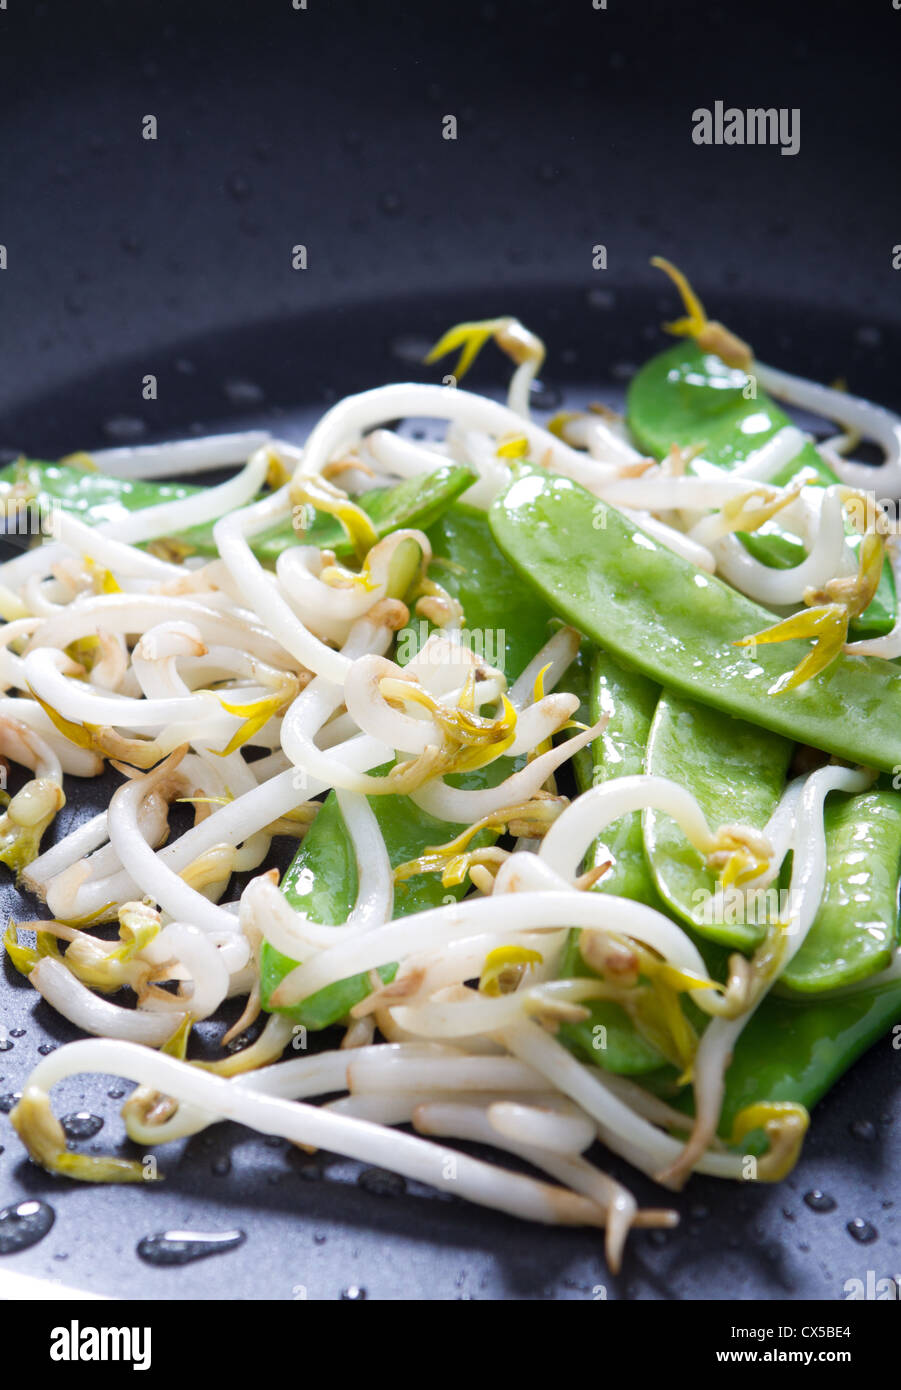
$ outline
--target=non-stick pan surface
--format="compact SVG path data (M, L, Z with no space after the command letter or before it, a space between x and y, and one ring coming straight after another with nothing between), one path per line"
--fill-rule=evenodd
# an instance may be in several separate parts
M878 50L892 38L876 8L818 5L816 26L758 5L739 34L725 7L527 4L442 7L429 15L409 5L316 5L298 12L285 3L252 6L96 5L35 5L2 11L2 215L0 447L49 456L122 437L153 438L253 419L296 433L338 394L413 374L419 347L456 319L513 311L547 337L547 402L619 398L631 369L659 346L658 323L673 301L643 267L660 250L692 270L713 311L752 341L763 358L827 381L843 375L858 390L897 406L901 317L890 249L900 239L890 96ZM0 1206L32 1195L52 1204L57 1220L44 1241L0 1265L120 1297L315 1298L554 1298L641 1298L842 1299L847 1280L897 1272L898 1054L889 1038L870 1052L818 1107L802 1161L782 1186L738 1189L696 1178L675 1202L684 1220L675 1233L633 1235L620 1279L606 1271L596 1233L539 1229L370 1173L331 1155L308 1156L226 1125L159 1153L166 1182L150 1190L87 1188L49 1177L32 1165L0 1112ZM719 98L802 107L802 151L698 149L690 143L690 110ZM0 980L0 1020L14 1046L0 1053L0 1096L19 1091L41 1048L74 1035L5 965ZM151 1268L135 1254L140 1237L170 1228L246 1232L241 1247L181 1269ZM61 1087L61 1113L87 1110L105 1119L91 1146L119 1146L119 1082L101 1077ZM115 778L73 786L59 829L107 804ZM34 909L4 884L0 916L28 917ZM872 1224L877 1239L862 1245L846 1229L857 1217ZM645 1203L661 1194L613 1160ZM440 141L444 113L460 116L457 144ZM311 248L307 273L289 269L295 243ZM159 375L159 400L141 401L144 373ZM803 1198L816 1189L835 1199L832 1210L815 1210ZM159 141L141 141L141 119L158 115ZM607 246L608 271L592 270L594 245Z

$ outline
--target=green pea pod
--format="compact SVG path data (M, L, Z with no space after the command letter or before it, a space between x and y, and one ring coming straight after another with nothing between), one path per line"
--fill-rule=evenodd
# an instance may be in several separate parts
M514 680L548 636L549 609L536 601L494 545L484 514L468 508L454 507L428 530L437 562L430 573L464 608L466 626L461 635L483 659L506 670L508 680ZM291 903L320 922L344 922L356 896L357 880L353 849L333 792L301 846L283 885ZM419 858L428 846L448 842L466 827L434 819L404 796L386 795L369 798L381 830L392 867ZM331 985L283 1013L310 1028L321 1028L338 1021L370 991L369 977L365 974ZM438 873L420 874L395 886L395 918L460 898L466 886L444 887ZM447 779L454 785L474 788L497 785L523 761L501 758L479 770ZM262 952L263 1002L265 1008L273 990L296 963L266 944ZM398 636L396 658L402 666L411 660L431 631L431 625L414 619ZM471 843L472 849L492 842L493 835L483 830ZM392 979L397 963L381 967L382 979Z
M713 831L723 824L743 823L762 831L781 798L793 745L785 738L674 695L664 695L659 701L649 737L646 764L647 773L674 780L695 795ZM729 896L716 899L717 879L671 817L650 808L643 813L644 846L657 889L671 911L705 937L749 952L764 938L767 914L731 912ZM724 911L711 911L721 900Z
M778 677L793 669L810 648L802 641L740 649L735 642L772 624L774 616L716 578L704 573L642 532L622 515L568 479L531 473L520 476L491 507L490 523L501 550L548 604L599 644L669 689L840 757L888 771L901 764L901 670L884 659L839 655L831 665L794 690L769 694Z
M860 794L834 794L828 798L824 816L827 850L827 869L824 895L813 926L794 959L780 976L779 987L806 994L850 985L888 967L898 941L898 883L901 858L901 794L888 788L876 787Z
M414 527L424 530L431 525L447 506L475 481L476 474L464 465L446 464L428 474L407 479L393 486L372 489L356 498L358 505L368 514L380 539L399 528ZM353 547L340 523L332 516L316 512L312 525L298 532L288 520L254 538L251 548L263 563L274 563L284 550L299 543L332 550L340 557L352 555ZM212 524L188 529L178 538L202 553L217 554L212 533Z
M161 503L186 499L201 490L193 485L121 479L63 464L27 460L0 469L0 486L25 485L39 507L47 509L55 503L90 524L116 520L128 513ZM475 480L475 474L465 466L450 463L429 474L406 480L392 487L371 490L359 499L361 507L368 513L380 538L404 526L426 527ZM334 550L338 555L348 556L353 548L338 520L318 512L310 528L299 534L288 521L255 538L250 544L260 560L273 563L284 549L300 542ZM212 523L185 530L174 537L201 554L216 554Z
M886 1035L901 1019L901 982L893 982L839 999L817 998L802 1003L769 995L740 1034L728 1072L719 1133L727 1137L738 1112L756 1101L794 1101L810 1109L866 1049Z
M579 664L567 679L567 686L583 696L583 708L576 716L594 723L605 713L610 717L604 733L574 759L575 778L580 791L618 776L642 771L644 748L657 696L657 688L637 673L626 669L606 654L583 642ZM665 1058L635 1027L622 1006L606 1000L586 1003L590 1017L576 1024L562 1024L557 1035L568 1047L604 1069L621 1074L645 1073L664 1066ZM595 842L586 859L586 868L613 859L613 866L592 890L617 894L659 906L659 900L645 862L639 813L622 818L609 828L604 840ZM559 970L560 978L589 977L595 973L585 964L578 947L580 932L574 929L569 934Z
M660 688L635 670L622 664L606 652L598 650L592 672L591 721L595 722L605 714L610 716L605 730L592 746L594 765L593 785L597 786L612 779L644 773L646 751ZM597 889L640 901L659 909L662 905L645 855L640 812L634 812L614 822L592 848L590 863L595 864L613 860L612 867L596 885Z
M465 620L460 639L488 663L502 669L511 684L550 636L548 625L554 615L550 607L536 600L516 569L510 566L496 545L483 512L459 503L449 507L427 532L435 558L429 575L463 606ZM398 636L397 659L402 666L412 659L433 629L430 623L414 617Z
M704 458L728 470L737 466L792 421L765 392L752 391L748 372L725 365L716 355L704 352L692 341L681 341L646 364L633 379L628 392L627 420L639 446L662 458L674 442L681 447L704 444ZM771 523L759 533L741 535L744 543L757 560L777 568L790 568L804 560L805 549L800 539L780 530L777 523ZM892 628L897 606L891 569L885 565L876 595L864 613L852 623L852 634L859 637L881 635ZM810 442L772 480L781 485L791 480L802 468L813 469L824 487L840 481ZM861 539L848 525L849 540L855 548Z
M42 510L49 510L54 503L90 525L117 521L127 514L159 503L183 500L195 494L199 489L193 485L122 479L61 463L51 463L28 459L21 459L0 469L0 491L15 486Z
M338 925L345 922L356 898L358 875L352 843L335 795L330 793L280 885L292 906L319 922ZM408 797L387 795L369 798L387 847L392 867L420 856L428 845L444 843L465 827L439 821L420 810ZM371 980L365 972L326 987L282 1013L296 1023L316 1031L335 1023L371 992ZM395 884L394 918L438 906L461 897L463 888L443 888L439 874L426 874ZM261 954L261 982L263 1007L268 1009L271 993L297 963L266 943ZM397 962L379 967L382 980L388 983L396 974ZM491 836L484 831L472 841L473 847L490 842ZM472 774L468 785L488 785L484 775ZM498 765L491 765L483 772L503 775Z

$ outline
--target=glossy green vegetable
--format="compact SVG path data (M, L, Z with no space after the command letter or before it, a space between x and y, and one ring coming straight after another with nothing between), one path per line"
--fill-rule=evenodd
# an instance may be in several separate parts
M485 513L458 503L448 508L427 532L435 558L428 574L464 607L463 641L490 664L502 668L510 685L550 636L553 608L539 601L524 583L517 569L511 566L500 552L487 525ZM398 636L398 659L401 665L410 660L433 629L431 624L413 616L409 627Z
M715 355L703 352L693 341L684 339L646 364L633 378L627 395L627 420L639 446L662 458L674 442L682 447L704 444L704 458L726 469L734 468L792 421L765 392L749 393L747 371L727 366ZM741 537L751 553L762 562L781 569L801 563L805 553L801 539L781 530L776 518L755 533ZM885 566L877 593L866 611L851 625L854 636L877 635L889 631L894 621L896 602L890 567ZM772 480L780 485L788 482L803 468L813 470L824 487L839 480L811 442L800 451ZM858 545L860 538L852 535L852 544Z
M463 465L447 464L428 474L406 479L390 487L375 488L359 496L356 501L372 520L377 535L381 538L398 529L409 527L427 529L451 502L467 489L475 480L475 473ZM340 523L330 515L317 513L311 526L299 533L288 521L252 539L252 548L260 560L274 563L285 548L301 543L333 550L337 555L345 557L353 553L353 547ZM202 553L217 554L210 525L190 529L180 534L179 539L193 546Z
M292 905L318 922L337 925L345 923L356 897L358 874L352 845L334 791L328 797L283 879L282 888ZM408 797L388 795L370 798L393 867L418 857L428 845L443 844L465 828L437 820L420 810ZM315 1030L334 1024L371 991L369 976L366 972L328 986L296 1006L281 1011L295 1022ZM399 917L459 899L466 887L443 888L439 874L424 874L396 884L393 917ZM297 963L265 943L261 958L262 1000L266 1008L272 992ZM497 779L511 770L507 759L503 771L497 764L483 770L480 781L470 785L487 785L486 773ZM384 982L393 979L397 966L393 962L379 969ZM491 835L483 832L472 841L473 847L491 842Z
M756 1100L792 1100L811 1108L866 1049L882 1038L884 1047L892 1047L893 1040L884 1036L901 1020L901 983L897 982L837 1000L817 999L802 1004L769 995L742 1032L726 1076L726 1090L719 1132L727 1136L737 1113Z
M781 798L793 745L787 739L691 701L667 694L659 702L648 741L646 771L678 782L695 795L712 830L727 824L746 824L762 831ZM648 808L643 814L644 844L657 889L673 913L709 939L750 952L764 937L767 919L765 914L748 913L749 921L729 920L742 914L716 910L717 875L707 869L701 857L670 817Z
M156 504L190 497L201 490L192 485L119 479L68 465L27 460L14 463L0 470L0 485L25 485L40 505L58 504L92 525L117 519L126 514ZM475 480L475 474L465 466L448 463L429 474L406 480L391 487L374 489L360 497L359 505L370 515L379 538L401 527L425 528ZM288 522L253 539L251 548L263 562L274 562L283 550L299 541L333 550L343 557L353 552L346 534L336 518L319 513L308 530L299 535ZM191 528L178 534L176 538L203 554L216 554L211 524Z
M901 861L901 794L888 788L877 787L857 795L832 794L827 801L824 818L827 848L827 876L823 899L810 932L794 959L780 976L779 987L808 993L850 985L889 966L898 938L898 884Z
M454 506L428 531L436 559L430 573L465 608L464 639L487 661L504 669L512 682L549 636L550 610L537 601L500 554L491 537L484 514ZM356 898L357 872L352 847L333 792L307 835L282 884L292 904L324 923L343 923ZM388 795L368 798L378 820L392 867L419 858L427 847L449 842L466 827L432 818L405 796ZM340 1020L371 988L366 974L330 986L283 1013L310 1028L322 1028ZM395 885L395 918L459 899L469 886L443 887L439 873L419 874ZM447 778L450 784L474 788L495 785L524 762L501 758L477 771ZM265 945L262 953L263 1007L280 981L296 963ZM431 630L431 625L414 618L398 636L396 656L401 665L411 660ZM483 830L471 843L472 849L492 842L493 835ZM394 978L395 963L382 967L382 979Z
M491 508L490 523L501 550L548 604L597 643L668 688L792 738L843 757L889 771L901 765L901 670L883 659L839 656L829 667L797 689L773 695L768 692L782 674L793 669L810 647L799 640L756 649L735 647L734 642L771 624L773 615L668 550L569 479L528 473L520 476Z
M622 664L605 652L597 651L592 674L591 721L596 721L605 714L610 717L605 730L592 746L594 765L593 785L597 786L616 778L640 774L645 771L646 750L659 694L659 687L638 672ZM662 906L645 855L640 811L620 818L605 830L604 835L591 849L590 864L613 860L613 866L596 885L596 889L641 901L657 908Z

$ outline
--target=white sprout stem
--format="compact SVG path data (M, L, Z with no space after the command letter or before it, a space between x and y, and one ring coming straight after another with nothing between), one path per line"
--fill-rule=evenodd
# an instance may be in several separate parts
M403 418L435 418L451 421L460 426L485 431L496 436L511 434L526 437L532 455L539 459L549 456L553 468L566 475L573 469L582 475L585 459L555 436L505 406L462 389L412 383L399 383L373 389L344 399L331 408L318 423L307 440L298 473L306 478L319 473L336 454L357 444L362 436L383 422Z
M342 684L349 668L349 659L319 640L300 619L253 554L246 538L289 518L294 510L287 485L263 500L219 520L214 527L214 538L220 555L253 610L287 652L304 666L338 684Z
M275 1007L288 1007L328 984L416 952L438 950L452 941L482 933L504 936L510 929L511 902L505 894L473 898L392 921L350 941L340 941L287 975L272 996ZM658 951L665 958L684 969L704 975L703 959L685 932L672 921L644 904L610 895L580 893L571 890L517 893L515 904L516 930L559 930L564 925L596 931L629 935Z
M892 629L886 634L880 637L859 640L845 644L844 651L857 656L876 656L888 659L894 659L901 656L901 545L897 540L889 541L887 549L895 584L896 593L899 597L896 619Z
M885 461L876 467L835 458L834 465L843 482L851 486L868 489L877 484L893 495L901 494L901 419L893 412L866 400L760 363L755 361L752 369L763 389L780 399L839 423L878 443L885 451Z
M232 1086L228 1080L146 1048L100 1039L69 1044L38 1063L29 1081L29 1093L40 1096L65 1077L86 1072L120 1076L267 1134L277 1135L298 1144L329 1150L368 1163L386 1167L407 1177L507 1213L550 1224L602 1224L605 1216L597 1204L573 1193L530 1179L421 1139L300 1102L291 1102L244 1087Z
M173 918L193 922L205 931L222 931L232 935L237 929L234 917L189 886L178 874L165 865L144 838L138 823L138 810L148 792L143 780L135 780L127 783L116 792L109 807L108 824L110 841L126 874Z
M95 994L73 975L63 963L46 956L29 973L29 981L48 1003L67 1019L86 1032L105 1039L116 1039L150 1048L161 1047L184 1020L185 1013L152 1014L143 1010L125 1008Z
M501 1039L510 1052L546 1076L555 1088L568 1096L596 1121L599 1134L605 1145L653 1178L682 1152L680 1143L655 1127L635 1111L608 1087L597 1069L588 1070L580 1064L572 1054L538 1024L527 1020L505 1030ZM741 1155L707 1151L698 1162L697 1169L712 1176L735 1179L742 1176Z
M577 656L581 641L581 634L573 627L563 626L545 643L527 665L512 686L509 693L510 701L517 710L523 709L532 699L536 680L540 672L544 669L543 686L546 693L553 690Z
M651 808L665 813L673 818L693 845L704 854L712 849L714 838L701 808L693 794L676 782L657 776L639 774L617 779L587 791L568 807L549 828L542 842L538 857L569 881L573 881L591 844L606 827L624 815Z
M777 972L755 993L750 1007L736 1019L714 1018L701 1037L693 1067L696 1108L695 1128L687 1152L694 1152L698 1135L704 1141L716 1131L723 1100L726 1069L738 1038L760 1004L802 945L813 923L822 898L826 871L826 848L823 813L826 796L832 791L861 792L871 784L873 774L830 765L810 775L806 781L798 803L792 846L794 853L788 899L788 917L782 924L784 947Z
M366 436L365 442L368 454L386 472L405 478L417 477L448 465L450 460L446 453L439 452L434 445L427 446L399 435L394 431L386 429L376 429Z
M558 767L599 735L607 719L575 735L535 758L522 769L512 774L496 787L470 790L453 787L437 777L410 793L411 799L423 810L439 819L467 825L499 810L504 806L531 799Z
M354 851L358 883L356 900L347 924L360 931L366 931L391 919L394 900L394 880L386 845L377 820L367 799L361 795L340 790L336 793L338 805Z
M763 604L788 606L801 603L808 588L820 588L830 579L843 573L846 547L843 506L837 488L807 490L812 494L818 494L818 528L813 542L804 560L797 565L786 569L777 569L756 560L735 535L725 536L715 544L718 573L742 593Z
M556 1152L547 1145L539 1145L498 1128L495 1120L500 1107L482 1108L457 1102L437 1101L419 1105L413 1112L412 1119L417 1132L425 1135L463 1139L505 1149L543 1171L557 1181L595 1201L606 1212L607 1222L606 1256L613 1273L620 1269L624 1245L637 1210L637 1202L628 1190L575 1153L564 1150ZM548 1125L556 1122L559 1134L568 1121L565 1116L548 1116ZM522 1107L503 1107L507 1114Z
M220 434L138 446L92 450L90 457L102 472L121 478L148 479L205 472L242 463L270 442L271 437L268 431L255 430Z
M287 664L284 650L271 636L264 625L249 624L239 617L223 614L193 599L171 595L110 594L77 601L43 623L29 640L26 651L49 647L62 649L81 638L95 635L101 630L122 634L143 633L153 626L178 618L196 625L206 642L234 648L281 668Z

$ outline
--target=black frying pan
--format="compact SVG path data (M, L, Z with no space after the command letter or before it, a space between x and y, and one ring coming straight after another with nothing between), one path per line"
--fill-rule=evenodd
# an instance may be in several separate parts
M422 10L398 2L223 5L10 3L0 14L0 235L9 267L0 274L0 447L50 456L130 435L147 439L257 418L294 433L338 394L421 371L408 360L415 345L459 318L513 311L545 335L551 352L546 384L569 399L617 398L630 369L658 347L657 324L673 297L645 264L659 250L689 269L712 310L753 342L762 358L828 380L843 374L856 389L897 406L901 310L891 247L901 239L890 51L901 19L888 4L757 5L750 11L656 3L505 3ZM539 1230L408 1185L402 1193L341 1158L304 1156L227 1125L160 1153L168 1181L157 1190L92 1189L49 1178L29 1163L0 1113L0 1206L30 1194L53 1204L57 1222L41 1244L0 1260L0 1271L18 1270L125 1297L332 1298L361 1287L372 1298L592 1298L602 1284L611 1298L842 1299L847 1279L891 1276L897 1268L898 1055L888 1040L870 1053L818 1108L802 1162L781 1188L733 1189L697 1178L676 1202L685 1221L675 1234L633 1236L621 1279L607 1274L595 1232ZM694 146L691 111L717 101L801 109L801 153ZM0 979L0 1023L26 1032L0 1058L0 1095L19 1089L42 1046L73 1035L8 969ZM141 1236L172 1227L246 1231L241 1248L182 1269L149 1268L134 1252ZM90 1110L106 1119L95 1145L118 1143L116 1082L84 1079L60 1096L62 1111ZM76 786L64 816L88 814L107 802L114 781ZM858 1216L875 1225L879 1239L863 1247L845 1229ZM644 1202L659 1202L660 1192L614 1161ZM814 1212L802 1195L818 1187L836 1199L834 1211ZM34 910L5 887L1 911L21 917ZM141 400L145 373L159 376L159 400ZM308 246L308 270L291 271L291 247ZM458 141L441 140L444 115L457 115ZM144 115L157 116L158 141L141 140ZM592 247L607 247L607 271L592 270Z

